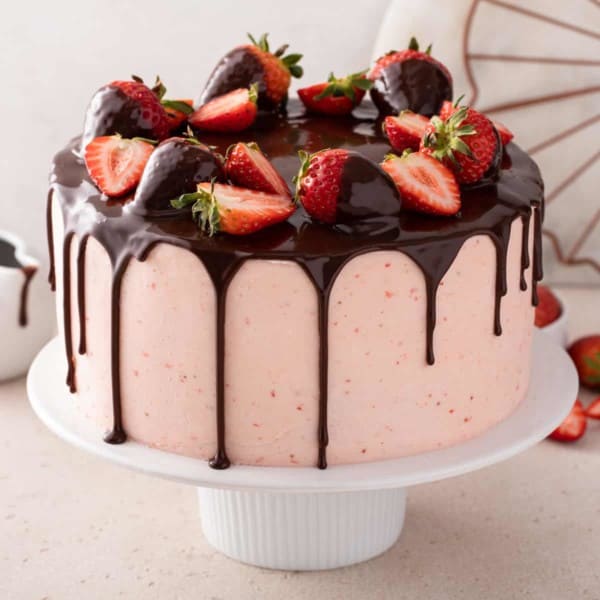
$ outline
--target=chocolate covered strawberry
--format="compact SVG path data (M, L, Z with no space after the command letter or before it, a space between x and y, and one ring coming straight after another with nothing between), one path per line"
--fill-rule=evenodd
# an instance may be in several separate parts
M387 137L393 150L400 155L405 149L418 150L423 136L429 121L425 116L406 110L401 112L398 116L387 116L384 121L383 126L383 130Z
M577 369L580 381L584 385L591 388L600 389L600 335L591 335L579 339L570 346L568 351Z
M575 442L583 436L587 428L587 418L582 403L577 399L569 414L563 422L551 433L549 437L554 440L562 442Z
M135 188L154 149L153 144L143 139L125 139L118 135L104 136L93 139L86 147L84 153L85 163L90 177L102 192L110 197L120 197Z
M321 114L334 115L348 115L362 100L366 91L372 87L372 82L365 77L366 70L337 79L332 72L327 82L319 83L298 90L298 95L308 111Z
M432 117L425 130L421 144L421 152L429 155L442 162L456 173L457 180L461 183L475 183L486 177L493 177L498 170L502 153L502 147L496 130L489 118L469 107L453 107L443 113L445 118L436 116Z
M391 179L383 172L379 166L357 152L341 149L326 149L310 155L305 152L300 151L301 166L296 179L296 197L310 216L319 221L330 224L354 224L380 217L398 215L401 207L401 199Z
M538 300L538 304L535 309L535 325L538 327L544 327L558 319L561 313L561 307L560 303L556 297L548 287L541 285L537 285Z
M400 51L391 51L378 59L367 76L374 84L370 92L372 100L382 115L396 114L405 109L428 116L438 113L444 100L452 100L452 78L447 68L440 62L431 56L431 45L425 51L421 51L415 38L411 38L408 48Z
M460 190L454 174L440 162L422 153L406 151L402 156L388 155L382 164L382 168L389 174L397 187L403 199L403 208L432 215L449 216L456 214L461 208Z
M87 110L82 139L82 150L93 138L115 134L119 134L125 138L141 137L157 140L162 140L168 136L170 129L169 120L157 94L137 77L130 81L114 81L99 89L94 95Z
M166 139L158 146L147 163L135 194L132 210L140 214L151 215L161 215L173 210L170 200L183 194L196 191L198 183L214 180L223 181L225 177L220 157L212 152L210 148L193 138L187 137L174 137Z
M246 235L286 220L295 212L296 206L287 195L271 194L230 185L210 183L202 183L197 186L197 191L172 200L171 205L177 209L191 206L193 217L197 222L202 231L211 236L219 232L223 232L233 235Z
M251 126L256 118L257 112L257 96L256 85L252 84L248 89L240 88L220 96L216 97L200 107L188 117L188 121L195 129L222 132L239 132Z
M211 75L201 96L200 103L204 104L215 97L220 96L238 88L247 88L253 84L257 85L258 95L257 99L259 107L269 109L277 108L285 104L290 83L292 77L301 77L303 73L302 67L298 64L303 55L291 54L285 55L287 44L281 47L272 53L265 33L257 40L249 34L251 43L235 48L225 55L217 65Z
M228 178L233 184L238 186L270 193L291 196L288 185L260 149L256 143L244 143L240 142L228 148L225 164L225 168Z

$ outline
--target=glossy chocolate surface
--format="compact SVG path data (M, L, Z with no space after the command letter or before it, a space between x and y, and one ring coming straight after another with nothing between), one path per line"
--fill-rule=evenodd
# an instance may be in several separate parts
M380 75L375 81L370 93L372 100L383 115L397 114L401 111L407 109L428 116L438 114L444 100L452 100L452 83L444 71L436 64L421 60L411 59L403 62L394 63L383 69Z
M259 59L243 47L239 47L228 52L218 63L209 77L208 81L199 99L199 104L201 105L218 96L222 95L239 88L247 88L255 82L258 86L258 107L268 109L273 107L273 103L269 101L265 94L265 86L263 70Z
M87 110L81 144L83 149L95 137L111 135L119 133L125 138L142 137L151 139L155 138L152 122L144 116L143 111L138 103L129 97L120 89L109 84L99 89L94 95Z
M195 192L198 183L210 181L214 178L220 181L224 180L224 172L218 158L206 146L189 141L182 138L174 137L161 142L151 156L145 168L141 179L136 191L131 209L140 215L159 216L177 211L170 206L170 201L186 193Z
M0 239L0 266L10 268L21 268L21 264L19 262L16 257L16 250L14 246L4 239Z
M114 444L127 439L121 417L120 374L120 284L130 259L144 260L155 244L165 242L189 249L203 262L214 284L217 297L217 424L218 444L211 465L216 468L228 467L225 433L225 309L228 284L247 258L292 260L303 268L317 292L319 312L319 425L314 439L319 451L318 466L325 469L327 443L328 319L329 296L337 275L349 260L363 253L383 249L400 251L411 257L422 271L426 289L426 362L433 365L437 287L466 240L475 235L487 235L495 246L497 256L493 332L501 335L501 299L507 293L506 261L511 225L518 218L522 219L521 290L527 289L524 273L530 263L528 235L532 218L534 235L532 303L537 303L535 283L542 277L541 250L541 216L543 204L543 185L538 168L528 155L512 143L506 148L497 178L462 191L462 213L451 218L436 218L404 211L379 217L377 227L351 230L314 223L300 208L288 222L242 237L219 235L211 238L200 233L186 211L157 218L144 217L132 211L132 204L108 203L91 181L77 150L79 143L77 138L56 156L53 167L49 202L59 202L66 226L63 247L63 286L67 290L71 288L70 255L74 235L79 241L77 253L80 352L85 354L85 250L88 237L93 236L106 250L113 266L113 283L111 289L111 370L115 424L105 439ZM224 153L229 145L238 141L256 141L290 185L300 165L297 150L312 152L331 146L356 151L379 163L390 150L373 106L367 106L348 119L306 116L295 101L286 115L262 114L253 128L241 134L203 136L201 141ZM361 203L377 205L392 192L384 182L373 183L372 176L355 163L356 193L362 196ZM64 313L66 353L69 367L66 381L72 391L76 390L76 359L72 345L71 294L65 294ZM349 180L353 162L347 163ZM360 185L364 177L372 182Z

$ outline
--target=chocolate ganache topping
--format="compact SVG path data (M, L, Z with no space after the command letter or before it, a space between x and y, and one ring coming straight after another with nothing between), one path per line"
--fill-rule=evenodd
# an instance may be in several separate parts
M48 205L48 229L51 260L50 282L54 284L54 250L52 240L51 203L59 203L66 229L62 246L64 290L71 289L70 253L72 244L77 240L77 301L79 305L79 354L86 353L85 310L85 253L87 240L91 235L106 249L113 268L111 296L111 368L114 423L105 441L116 444L127 440L121 417L120 350L120 290L123 273L131 259L143 261L158 242L171 244L191 250L206 267L215 288L217 300L217 375L216 382L218 446L210 465L219 469L229 467L225 434L225 311L228 285L241 265L249 258L289 260L299 264L313 284L318 298L320 346L319 351L319 422L315 440L319 450L318 467L326 468L328 439L327 410L329 296L336 277L346 263L358 255L378 250L396 250L410 256L422 271L426 286L426 354L422 360L434 364L437 287L466 240L474 235L488 235L496 248L495 310L489 325L497 336L502 333L501 301L508 288L506 264L511 225L515 219L523 220L520 290L528 290L524 272L530 265L528 244L530 225L534 233L531 302L537 304L536 283L542 276L541 247L541 223L543 208L543 184L537 166L529 156L512 142L507 146L496 178L462 189L462 213L450 218L437 218L406 211L380 216L377 228L349 229L315 223L300 208L288 221L247 236L218 235L210 238L200 232L186 211L155 218L137 213L132 203L108 202L91 180L79 152L80 139L71 141L54 159ZM326 148L344 148L358 152L377 163L390 151L374 107L368 104L354 111L354 116L333 118L306 115L296 101L290 102L287 114L260 114L253 127L241 133L200 135L201 141L223 153L235 141L255 141L290 185L299 167L298 150L313 152ZM70 294L66 293L64 303L65 348L68 362L67 384L73 393L76 389L76 358L72 343L72 315ZM386 190L373 188L368 184L374 175L358 161L354 166L350 161L347 168L364 169L353 173L354 194L364 196L364 204L377 203Z

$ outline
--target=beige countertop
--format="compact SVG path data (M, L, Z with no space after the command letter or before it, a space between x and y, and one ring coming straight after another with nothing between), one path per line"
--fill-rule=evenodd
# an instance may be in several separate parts
M4 429L0 445L0 600L90 600L111 598L176 600L315 599L478 599L600 599L600 423L591 423L587 436L573 447L546 441L508 461L471 474L410 489L406 526L398 543L383 556L357 566L326 572L301 573L268 571L239 564L215 552L203 538L197 513L196 494L192 488L127 471L73 448L50 433L33 414L26 399L24 379L0 385L0 420ZM563 289L561 293L571 311L571 337L600 331L599 290Z

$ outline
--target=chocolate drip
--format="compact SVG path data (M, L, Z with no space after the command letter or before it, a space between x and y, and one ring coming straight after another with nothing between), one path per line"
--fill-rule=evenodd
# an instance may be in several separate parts
M120 331L121 327L120 320L120 305L122 278L130 259L126 258L113 267L113 276L111 288L111 385L113 404L113 428L104 436L104 441L111 444L120 444L126 441L127 436L123 427L122 416L121 382L120 345L121 340Z
M530 267L529 246L529 229L531 217L531 213L522 214L522 231L521 254L520 283L520 288L523 292L527 290L527 284L525 276L525 270Z
M499 337L502 333L501 316L501 298L506 295L508 290L507 281L507 270L506 265L507 261L508 245L510 238L511 222L502 222L496 229L492 238L496 248L496 264L495 287L494 318L494 334Z
M24 328L28 323L27 304L28 292L31 281L37 270L36 267L28 266L21 269L24 276L24 280L21 289L19 315L19 325Z
M217 447L215 455L208 463L212 468L220 470L228 468L230 464L226 450L225 380L225 352L226 330L226 314L227 292L230 282L245 260L221 254L216 260L202 260L215 288L216 296L216 413Z
M52 210L53 189L52 188L48 191L46 213L47 237L49 257L49 264L48 281L52 291L56 291L55 265L54 244L53 233Z
M78 351L81 356L87 352L86 328L86 312L85 289L85 257L89 235L85 235L80 241L78 249L77 262L77 292L79 323L79 346Z
M426 293L426 362L433 365L437 289L465 241L475 235L487 235L493 241L496 251L494 330L498 336L501 330L500 303L507 290L506 263L511 226L516 218L522 218L521 280L529 264L528 235L531 212L534 204L533 301L536 283L541 277L541 212L543 189L539 172L534 162L514 144L509 144L497 179L478 187L462 190L462 214L456 218L438 219L403 211L398 215L383 216L366 226L346 229L315 224L300 210L287 222L244 237L221 235L210 238L201 234L187 213L155 218L138 214L120 202L107 202L90 180L81 157L76 152L80 140L75 140L55 158L51 195L61 206L65 228L64 248L65 346L69 367L68 385L75 390L75 363L71 346L70 243L75 233L80 241L77 262L80 327L80 351L86 351L85 304L85 254L88 237L92 236L106 249L112 264L111 309L111 374L114 426L105 439L110 443L121 443L127 438L122 417L120 357L120 303L122 278L132 257L143 262L156 244L166 243L182 247L195 254L204 265L214 286L216 297L216 414L217 448L210 463L213 468L227 468L225 392L226 310L228 285L246 259L293 261L303 269L315 287L318 301L319 357L319 411L317 436L319 469L327 467L328 425L328 349L329 297L338 274L349 261L364 253L382 250L403 252L416 262L424 276ZM222 153L235 141L257 141L289 184L299 165L295 152L301 148L314 151L324 147L341 147L356 150L375 161L380 161L389 149L373 109L360 109L356 117L332 119L306 116L298 112L297 103L293 103L287 119L276 115L261 115L254 128L240 134L206 134L201 139ZM374 191L369 185L356 186L356 194L365 194L364 202ZM51 214L48 210L49 249L52 253Z
M537 306L539 301L537 290L537 283L542 280L543 276L542 253L542 228L543 204L536 206L533 210L534 234L533 257L532 292L532 302L533 306Z
M76 389L75 372L75 359L72 346L72 329L71 306L71 243L74 236L74 232L67 232L63 242L63 311L64 327L65 349L67 361L67 368L66 383L71 393L75 393Z
M437 304L437 291L441 281L456 257L464 241L453 239L443 243L441 247L432 246L426 243L403 248L403 252L412 258L422 271L425 280L426 300L426 362L430 365L435 364L434 345L434 331L436 322Z

